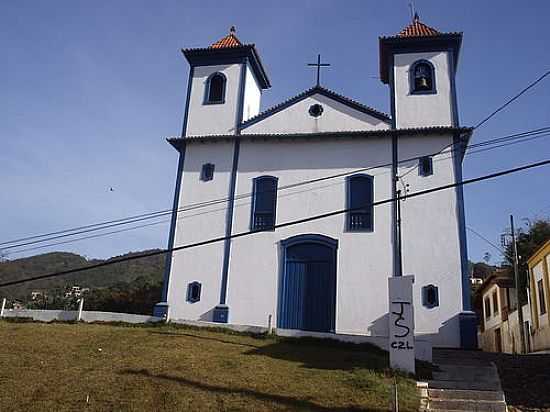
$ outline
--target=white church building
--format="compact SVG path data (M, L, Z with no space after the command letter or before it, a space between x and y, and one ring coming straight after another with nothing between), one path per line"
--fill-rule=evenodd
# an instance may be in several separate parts
M241 43L234 31L208 47L182 50L190 66L182 136L167 140L179 153L174 204L168 247L176 249L167 256L162 300L155 308L155 314L176 321L203 321L291 330L379 337L388 337L388 277L414 274L413 296L415 333L435 346L468 348L475 346L475 320L470 309L463 194L461 186L391 202L392 198L462 181L462 156L473 129L459 126L455 79L462 38L462 33L442 33L415 19L397 35L379 38L380 80L388 86L391 114L386 114L317 84L276 106L261 111L262 92L272 86L255 45Z

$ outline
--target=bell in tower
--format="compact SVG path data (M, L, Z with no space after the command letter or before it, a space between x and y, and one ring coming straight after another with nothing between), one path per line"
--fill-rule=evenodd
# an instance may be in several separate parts
M433 80L432 77L433 76L432 72L431 67L426 64L420 63L415 66L415 71L414 75L415 83L415 88L414 86L415 91L427 91L432 89Z

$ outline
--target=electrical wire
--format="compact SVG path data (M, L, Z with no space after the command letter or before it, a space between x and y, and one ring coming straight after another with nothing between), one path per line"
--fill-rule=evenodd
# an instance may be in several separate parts
M550 159L546 159L541 161L469 179L458 182L427 189L404 195L399 198L390 198L359 207L353 208L346 208L274 225L274 230L308 222L323 219L356 210L360 210L367 206L378 206L394 202L398 200L404 200L425 195L443 190L491 179L550 164ZM77 268L35 276L28 278L5 282L0 284L0 288L29 282L71 274L107 266L128 261L144 258L207 245L223 241L262 233L260 230L254 230L237 233L227 236L218 237L198 242L156 251L149 252L137 255L127 256Z
M497 138L490 141L481 142L469 147L477 147L489 146L485 148L473 151L469 151L466 155L467 156L515 144L522 143L550 135L550 133L543 133L544 129L536 129L539 134L533 135L534 134L527 135L524 133ZM65 241L49 243L44 245L20 249L13 251L7 252L7 255L12 255L59 245L72 243L83 240L97 238L152 226L169 222L169 219L149 224L137 225L129 228L102 233L95 235L81 237ZM80 232L72 233L68 235L45 239L40 241L30 242L26 244L13 245L3 250L11 249L31 244L35 244L44 242L62 237L74 236L80 233L85 233L93 231L103 230L109 227L118 226L123 223L97 228ZM337 183L294 192L284 195L280 195L280 197L290 196L300 194L305 192L343 184L345 182L337 182ZM223 207L209 211L183 216L178 216L177 220L184 219L190 217L227 210ZM433 162L438 162L452 158L452 155L442 158L436 158ZM247 205L252 202L250 202L236 204L235 207ZM381 175L391 173L388 171L374 175L375 177ZM496 146L488 145L501 142L507 142ZM523 139L519 140L510 141L512 137L517 138ZM440 152L440 154L452 153L452 151ZM132 220L132 222L140 221L147 219ZM408 175L407 171L403 176ZM550 132L549 126L548 130Z
M74 228L57 231L39 235L25 237L0 243L0 249L4 251L15 248L41 243L66 237L69 237L119 226L143 221L163 216L171 215L173 212L172 208L155 212L136 215L121 219L112 220L104 222L81 226ZM373 169L391 166L391 162L354 170L299 182L279 187L278 191L289 189L326 180L342 177L357 173L365 172ZM550 131L550 127L541 128L487 140L467 147L475 147L489 144L503 140L514 139ZM227 202L229 197L200 202L188 205L177 210L177 213L194 210L213 205ZM235 201L252 196L252 192L240 194L235 196ZM417 156L406 159L400 160L399 163L407 163L421 158L425 156ZM453 153L456 149L445 151L438 151L430 156L436 156L443 153ZM412 172L416 168L412 168L400 177L403 177Z

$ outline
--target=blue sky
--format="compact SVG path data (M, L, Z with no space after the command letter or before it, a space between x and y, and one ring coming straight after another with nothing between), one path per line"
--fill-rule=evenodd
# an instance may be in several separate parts
M0 173L2 184L0 199L1 241L171 207L177 160L176 153L163 139L179 133L183 116L188 66L178 49L182 47L204 47L226 34L228 27L235 24L240 40L256 43L273 85L261 98L264 109L313 85L313 71L305 66L320 53L333 67L323 72L322 83L327 87L389 113L389 89L373 77L378 76L378 36L398 33L410 20L408 1L245 1L231 2L209 1L74 1L34 2L19 0L0 4L0 47L3 55L1 69ZM439 1L415 0L422 21L442 31L464 31L464 38L457 79L461 125L471 126L550 68L547 23L550 12L550 3L543 1ZM512 212L519 219L550 214L549 166L465 188L467 224L496 243ZM550 77L476 132L473 142L550 125ZM59 246L52 249L72 251L92 257L106 257L136 250L166 246L167 223L126 233ZM548 137L466 157L463 170L466 178L550 157ZM477 261L490 251L493 263L500 260L498 252L468 232L470 259Z

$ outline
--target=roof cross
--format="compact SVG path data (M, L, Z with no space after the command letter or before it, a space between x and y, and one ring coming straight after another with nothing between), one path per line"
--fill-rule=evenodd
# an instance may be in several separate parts
M310 63L306 64L309 66L313 66L317 67L317 81L316 85L319 86L320 86L320 71L321 67L328 67L331 65L326 63L321 63L321 57L319 53L318 56L317 63Z

